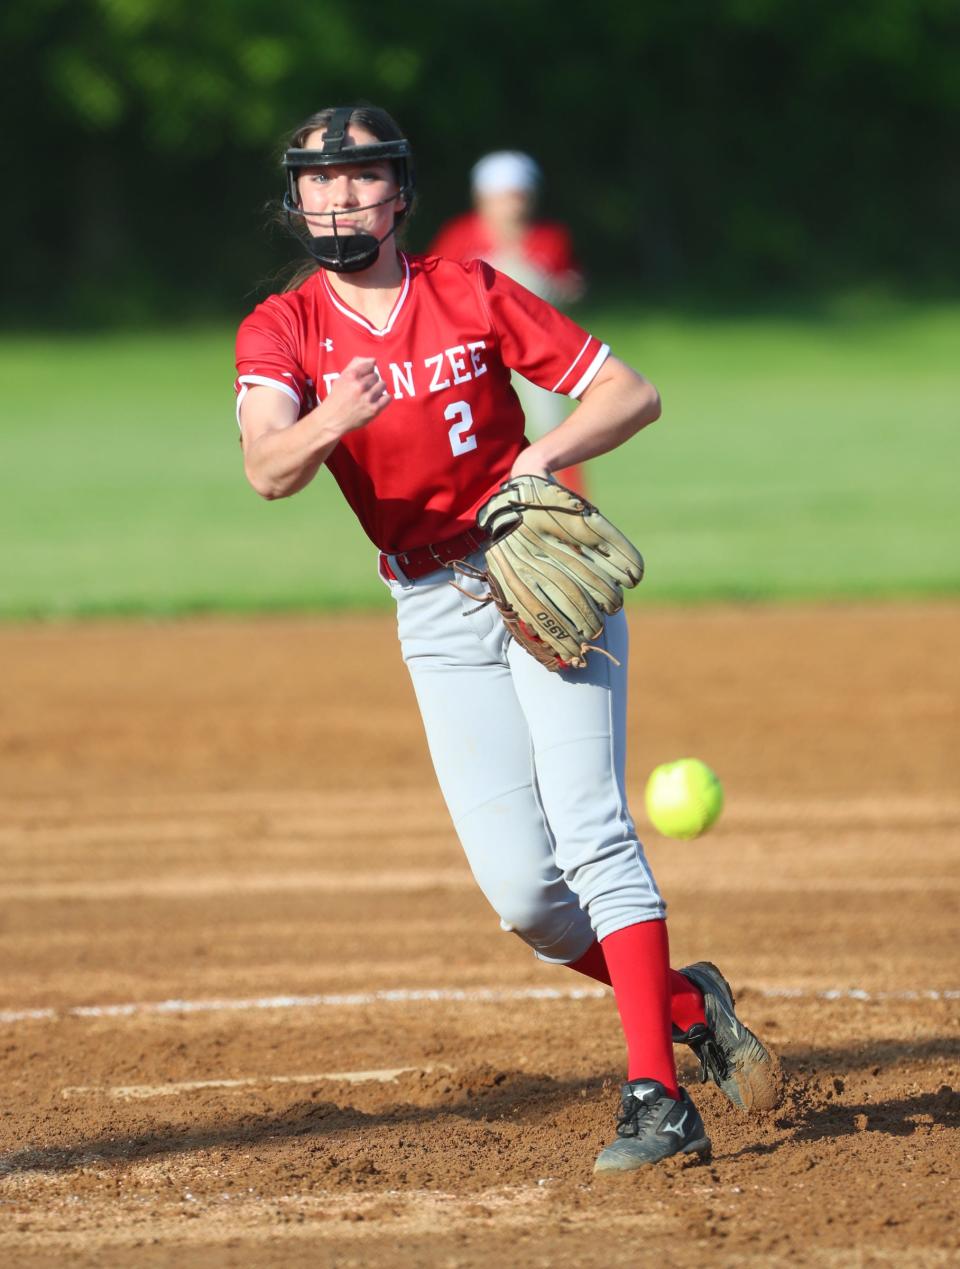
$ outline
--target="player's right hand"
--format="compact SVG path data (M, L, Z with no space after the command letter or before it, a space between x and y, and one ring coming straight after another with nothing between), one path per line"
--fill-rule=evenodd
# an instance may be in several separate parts
M340 431L344 433L364 427L390 403L392 396L380 376L373 358L354 357L333 384L324 404Z

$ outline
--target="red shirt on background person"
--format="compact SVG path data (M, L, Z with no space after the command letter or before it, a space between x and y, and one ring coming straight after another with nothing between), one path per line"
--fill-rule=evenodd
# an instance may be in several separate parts
M536 217L536 200L542 177L539 167L531 157L514 151L498 151L485 156L472 168L471 179L474 209L452 219L439 230L427 253L463 261L482 258L552 303L572 303L583 294L583 275L574 253L571 235L565 225Z
M496 151L481 158L472 168L471 181L474 209L455 218L443 225L428 249L428 254L460 261L482 259L556 307L579 300L584 290L583 274L574 254L571 235L562 223L536 218L536 200L542 177L539 166L530 156L516 151ZM532 434L542 435L556 427L570 411L567 402L514 375L514 383ZM560 482L585 493L582 468L578 466L555 473Z

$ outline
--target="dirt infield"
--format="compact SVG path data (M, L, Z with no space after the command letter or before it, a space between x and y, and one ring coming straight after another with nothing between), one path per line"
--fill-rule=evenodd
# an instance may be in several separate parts
M743 1017L780 1050L789 1082L785 1105L766 1117L743 1118L683 1066L714 1143L711 1163L667 1166L613 1181L592 1178L592 1160L611 1135L624 1054L611 995L564 969L542 965L498 926L468 875L437 794L389 619L221 621L0 629L5 688L0 699L2 1137L0 1141L0 1261L15 1266L463 1266L948 1265L960 1258L960 968L959 605L919 606L634 612L631 783L637 817L644 774L657 762L690 753L707 758L724 776L729 803L718 829L694 844L643 835L670 908L673 963L711 957L733 981Z

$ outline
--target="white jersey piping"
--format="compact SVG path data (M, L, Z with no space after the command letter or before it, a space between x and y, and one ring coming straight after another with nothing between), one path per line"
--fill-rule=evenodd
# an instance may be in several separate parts
M238 426L240 425L240 408L250 386L266 386L280 391L289 396L299 407L301 403L299 395L293 387L280 381L264 376L252 375L239 376L237 381L242 386L237 396L236 409L236 414Z
M377 336L383 336L390 333L400 314L410 289L410 266L405 253L400 253L400 258L403 264L405 273L403 287L384 328L377 328L365 318L343 303L336 295L325 274L321 271L321 276L326 295L339 312L362 327L370 333Z
M589 385L610 353L609 345L603 344L587 369L574 387L567 395L571 398L579 398Z
M593 336L588 335L584 343L573 362L567 368L564 373L550 391L557 392L564 381L572 372L588 347Z

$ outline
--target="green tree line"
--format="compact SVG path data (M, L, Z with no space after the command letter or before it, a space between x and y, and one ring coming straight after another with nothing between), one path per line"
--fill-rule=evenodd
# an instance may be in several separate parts
M652 299L688 291L722 297L881 280L891 285L951 291L960 279L955 241L960 209L960 7L955 0L600 0L590 4L537 0L422 0L415 5L337 0L11 0L0 16L5 163L3 319L8 322L75 324L242 311L296 253L277 231L267 232L268 204L281 190L277 161L283 137L303 116L326 104L365 99L390 108L415 143L420 203L407 235L410 247L422 249L444 218L465 207L469 166L488 148L526 148L544 167L543 212L569 222L591 277Z

